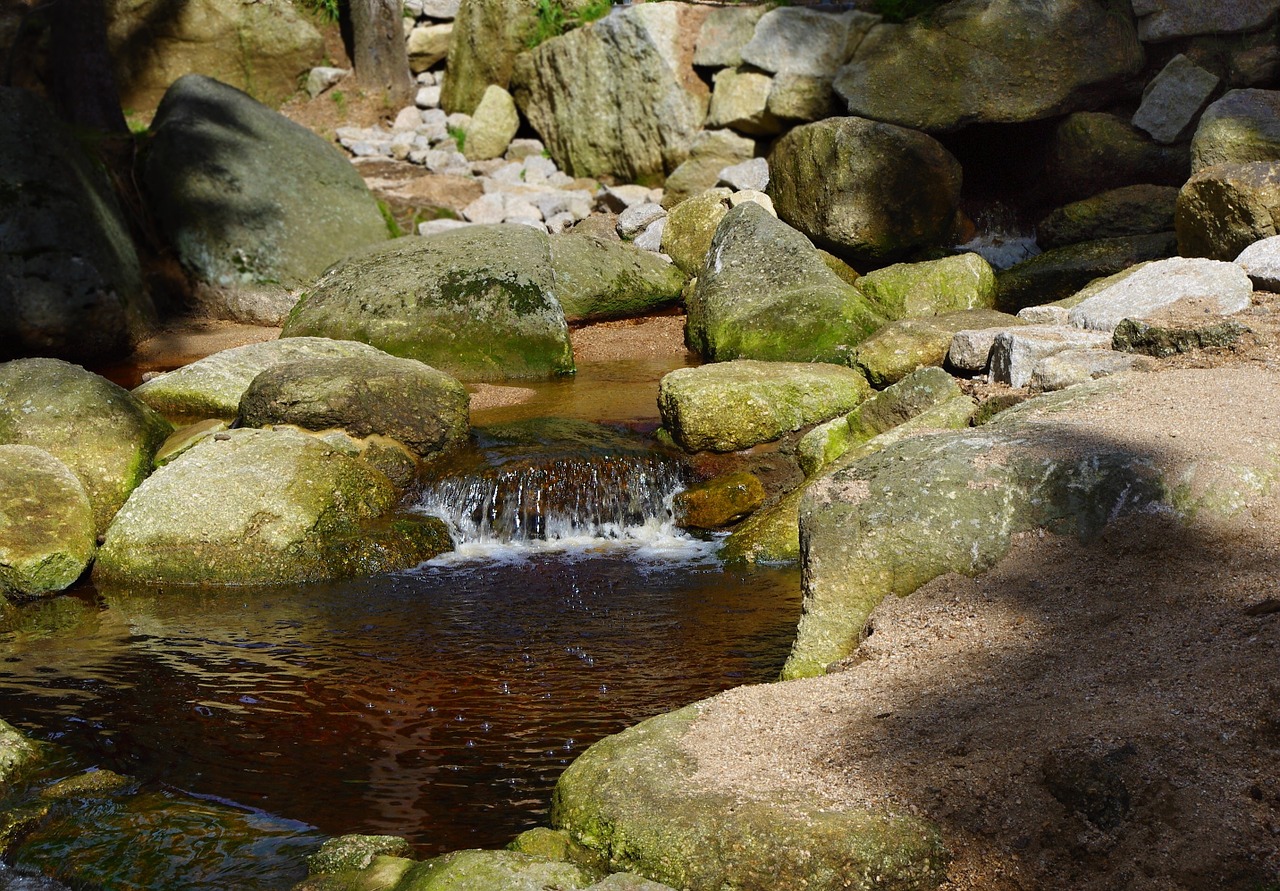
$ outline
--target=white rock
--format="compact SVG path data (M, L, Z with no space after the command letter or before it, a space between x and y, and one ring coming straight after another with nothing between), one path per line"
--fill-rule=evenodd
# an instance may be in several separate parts
M1143 320L1162 310L1184 301L1194 301L1200 307L1215 314L1230 315L1250 307L1253 286L1243 269L1234 263L1198 258L1177 257L1150 263L1115 284L1103 289L1069 311L1071 325L1111 333L1124 318Z
M1080 383L1137 368L1147 367L1152 363L1148 357L1114 351L1109 349L1069 349L1042 359L1036 363L1029 380L1028 387L1034 391L1056 391Z
M990 374L993 381L1007 384L1016 388L1026 387L1037 363L1044 358L1069 349L1088 348L1107 349L1111 343L1111 334L1065 326L1029 326L1003 330L996 336L990 352Z
M447 116L446 123L449 128L465 132L470 126L472 122L472 117L466 113L458 112L454 112Z
M1064 307L1055 305L1041 305L1022 308L1017 312L1016 316L1030 324L1069 325L1069 310Z
M753 37L741 50L741 57L745 62L771 73L799 74L830 78L849 60L857 46L870 29L881 21L880 16L860 11L851 11L837 14L801 7L778 7L767 12L757 23Z
M560 213L568 212L578 221L590 215L592 202L590 193L583 190L566 191L556 190L536 192L528 196L528 200L539 208L544 219Z
M512 217L504 221L510 224L527 226L546 233L550 232L543 220L531 217Z
M633 238L649 227L653 222L667 216L667 211L658 204L646 202L632 205L623 210L619 216L616 228L620 236L626 239Z
M505 196L500 191L483 195L469 204L462 210L462 214L465 219L473 223L490 224L502 223L507 217Z
M418 72L416 76L417 83L421 86L432 86L437 84L437 79L435 73L428 71Z
M732 208L746 202L753 202L765 208L772 216L778 217L771 198L764 191L750 190L743 190L732 193L729 197L729 203Z
M499 190L505 185L518 186L524 184L524 169L521 163L515 162L507 162L489 172L485 184L486 191L491 190Z
M953 335L946 358L946 362L958 370L968 372L982 372L987 369L991 350L997 335L1012 329L1008 328L991 328L987 329L967 329L958 331Z
M555 164L551 159L543 157L539 154L523 158L522 165L525 172L524 181L528 184L535 185L548 183L559 171Z
M575 224L576 220L572 213L562 212L553 215L545 220L547 229L550 234L559 234L570 228Z
M455 150L444 150L436 149L427 153L425 163L428 169L435 173L446 173L470 176L470 165L464 157Z
M540 223L544 221L545 217L536 205L526 200L520 196L504 196L504 222L519 222L527 220L535 220Z
M412 140L407 138L396 138L390 145L388 150L391 157L397 160L407 160L414 147Z
M529 138L512 139L506 154L507 159L513 161L521 161L532 156L541 156L545 151L545 146L540 140Z
M422 10L420 14L434 19L449 20L456 18L460 5L460 0L419 0Z
M1243 269L1257 289L1280 293L1280 236L1274 236L1256 242L1248 247L1236 258L1235 263Z
M424 222L419 224L417 233L421 236L427 236L460 228L469 226L474 224L462 220L444 219L437 219Z
M751 190L763 192L767 188L769 181L769 169L767 160L763 158L754 158L737 164L726 167L719 172L717 185L727 186L736 190Z
M416 131L434 143L450 138L447 131L447 115L442 109L428 109L420 112L421 122Z
M421 111L415 106L411 106L401 109L397 114L393 123L393 130L398 131L404 131L415 130L422 124Z
M329 67L317 67L310 70L308 74L306 88L309 96L313 99L332 87L350 73L349 69Z
M436 109L440 107L441 92L441 88L433 85L420 87L415 96L415 105L420 109Z
M662 239L665 229L667 219L665 216L654 221L641 233L632 242L635 247L656 253L661 253Z

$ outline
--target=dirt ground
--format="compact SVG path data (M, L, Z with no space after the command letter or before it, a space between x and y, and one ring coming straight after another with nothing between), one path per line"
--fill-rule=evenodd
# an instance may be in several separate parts
M1158 514L1122 519L1091 543L1039 533L1022 534L1005 560L977 578L947 574L905 598L888 600L873 614L870 634L853 656L824 678L734 690L710 702L686 740L704 786L750 798L799 789L835 807L870 806L923 816L940 826L953 856L948 889L1230 889L1272 891L1280 886L1280 530L1280 492L1273 491L1226 521L1203 518L1188 526ZM1276 295L1259 295L1259 306L1242 318L1253 329L1236 347L1162 360L1157 371L1138 377L1125 395L1063 421L1086 425L1091 434L1162 452L1186 463L1256 461L1262 451L1280 449L1280 352Z

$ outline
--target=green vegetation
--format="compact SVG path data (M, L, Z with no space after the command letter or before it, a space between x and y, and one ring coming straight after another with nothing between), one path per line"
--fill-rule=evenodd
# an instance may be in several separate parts
M612 0L588 0L572 9L566 9L562 0L537 0L535 11L536 17L532 30L526 39L526 45L531 49L548 39L556 37L585 24L595 21L607 15L612 8Z
M463 128L455 126L447 126L447 134L455 141L458 151L463 153L466 140L466 132Z
M888 21L898 23L923 13L929 12L945 4L948 0L875 0L873 9Z
M408 234L399 224L387 203L381 200L377 200L377 206L387 228L389 234L392 239L403 237Z
M340 112L345 112L346 96L342 91L334 89L327 93L338 108Z
M339 0L295 0L296 6L325 22L334 23L339 20Z

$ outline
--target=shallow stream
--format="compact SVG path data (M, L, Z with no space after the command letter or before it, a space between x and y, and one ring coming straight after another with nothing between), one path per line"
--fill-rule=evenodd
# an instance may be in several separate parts
M545 822L552 786L565 766L595 740L645 718L733 686L776 678L792 637L799 612L799 571L788 569L729 570L716 561L714 544L674 532L661 516L611 525L592 513L584 527L542 521L532 536L494 535L447 558L394 576L283 588L82 590L30 606L0 638L0 715L32 735L69 747L81 767L98 766L136 777L152 786L200 795L315 827L328 836L356 832L404 835L423 856L460 848L501 846L523 829ZM493 425L545 413L621 423L623 440L656 424L656 379L671 363L646 361L585 367L576 380L540 386L532 404L486 412L477 421ZM583 470L546 443L495 446L492 437L467 458L471 463ZM617 475L588 473L604 491L644 479L671 485L642 455ZM583 449L608 452L608 442Z

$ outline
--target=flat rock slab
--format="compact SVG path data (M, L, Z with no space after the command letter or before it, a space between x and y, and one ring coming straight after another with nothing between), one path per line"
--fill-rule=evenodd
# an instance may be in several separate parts
M1028 386L1032 391L1047 392L1059 390L1087 381L1150 365L1151 359L1110 349L1070 349L1044 358L1036 364L1031 374Z
M862 374L846 367L817 363L763 362L752 360L738 360L673 371L660 381L659 406L665 428L681 447L689 451L733 451L773 440L785 433L848 412L870 395L870 388Z
M1280 236L1273 236L1256 242L1243 250L1235 261L1246 273L1257 289L1280 293Z
M33 446L0 445L0 594L38 595L65 589L82 575L96 551L96 537L92 508L82 483L68 467L49 453Z
M1176 305L1188 306L1193 304L1217 315L1229 315L1249 308L1254 288L1245 272L1235 264L1199 258L1178 257L1151 263L1086 299L1070 311L1070 324L1110 334L1124 318L1143 320Z
M990 374L992 380L1018 388L1026 387L1037 364L1044 358L1070 349L1089 348L1109 349L1111 345L1111 334L1071 327L1045 326L1028 326L999 334L992 345L990 357Z

